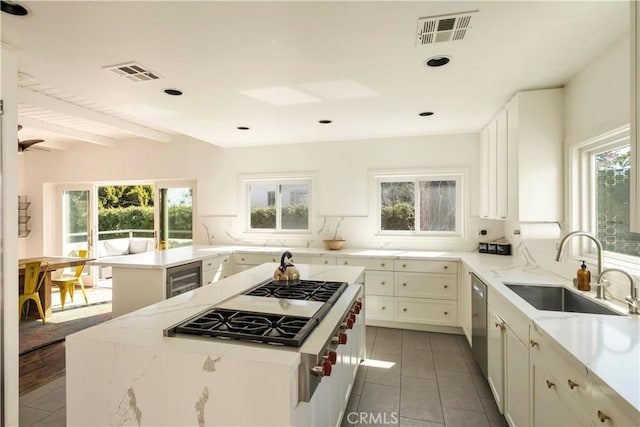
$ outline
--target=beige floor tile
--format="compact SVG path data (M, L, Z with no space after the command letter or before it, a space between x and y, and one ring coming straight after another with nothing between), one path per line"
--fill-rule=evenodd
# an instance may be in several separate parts
M388 385L399 387L400 385L400 378L402 370L402 360L400 355L393 354L375 353L375 352L371 355L371 359L378 361L390 362L394 364L389 368L371 366L367 366L367 371L365 379L365 382Z
M445 407L471 410L485 412L483 407L470 374L466 373L442 370L436 370L436 371L442 406Z
M400 414L402 417L442 423L444 421L437 382L434 380L406 377L402 377L400 408Z
M402 376L430 379L436 379L435 369L432 352L423 349L403 347L402 360Z
M428 351L431 351L430 341L428 332L423 331L403 330L402 333L402 344L403 350L407 348L420 349Z
M491 427L487 418L484 412L478 411L472 411L453 408L443 407L445 423L446 427Z

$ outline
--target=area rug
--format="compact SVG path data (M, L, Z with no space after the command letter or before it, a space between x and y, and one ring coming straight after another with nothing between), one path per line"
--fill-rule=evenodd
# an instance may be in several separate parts
M21 320L19 330L19 354L21 355L60 341L64 340L66 336L86 328L93 326L111 319L112 315L111 302L106 302L83 307L56 312L43 324L40 319L25 319Z

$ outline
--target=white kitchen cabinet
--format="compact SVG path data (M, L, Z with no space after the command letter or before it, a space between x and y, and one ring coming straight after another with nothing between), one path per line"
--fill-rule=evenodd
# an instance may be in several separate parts
M472 343L471 331L472 333L472 318L471 295L471 276L470 271L465 264L461 264L461 270L458 276L459 287L458 292L458 322L464 333L470 346Z
M395 295L401 297L412 297L457 300L457 276L453 274L419 273L402 272L400 273L395 273L394 281L395 285Z
M563 173L564 169L563 158L563 116L564 100L563 89L553 89L525 91L517 93L510 101L507 106L508 121L507 126L508 154L508 219L520 222L552 222L563 221L563 192L564 184Z
M400 298L396 297L396 308L395 321L402 322L449 326L457 326L457 302L453 301L413 298Z
M631 211L631 230L640 233L640 197L638 194L640 191L640 84L640 7L636 1L630 1L630 40L631 50L630 54L631 72L631 91L630 95L631 105L630 111L631 129L630 135L631 155L631 201L630 205Z
M481 133L481 151L480 155L481 185L481 217L491 219L506 219L508 206L507 198L508 172L508 136L507 131L508 116L507 109L503 108L500 112Z
M370 270L365 272L365 291L366 295L394 296L394 273L390 271L380 271Z
M504 413L504 345L505 341L504 336L504 332L506 325L503 319L499 317L494 311L489 311L487 325L487 345L488 355L487 378L488 384L500 413Z
M366 313L366 317L367 321L376 320L388 322L392 322L395 317L395 304L394 297L390 296L367 295L365 299Z
M212 284L233 274L232 258L229 254L207 258L202 261L202 282L203 286Z
M499 409L503 411L505 418L511 427L528 426L530 414L529 363L529 319L497 292L488 291L488 370L487 374L490 387Z
M304 254L300 255L294 254L290 262L294 264L315 264L332 265L336 265L336 257L331 256L313 255L306 255Z

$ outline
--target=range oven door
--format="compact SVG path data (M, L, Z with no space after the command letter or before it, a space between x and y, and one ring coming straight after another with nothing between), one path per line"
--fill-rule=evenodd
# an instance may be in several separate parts
M166 277L166 298L170 298L202 286L202 262L194 262L178 266L167 268Z

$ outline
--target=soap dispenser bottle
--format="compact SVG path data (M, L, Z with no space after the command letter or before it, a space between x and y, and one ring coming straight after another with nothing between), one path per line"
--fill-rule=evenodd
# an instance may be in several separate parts
M577 289L583 291L590 291L591 274L586 265L582 259L580 269L577 270Z

